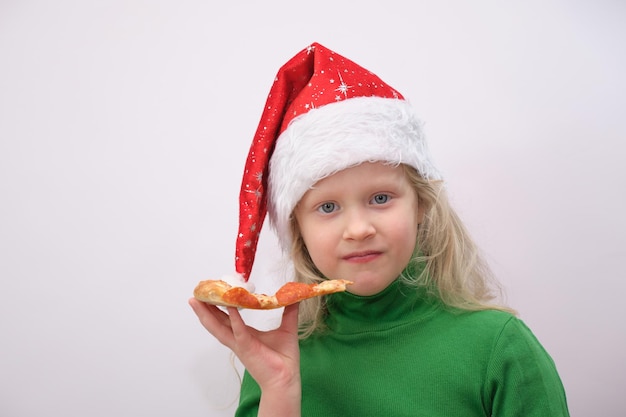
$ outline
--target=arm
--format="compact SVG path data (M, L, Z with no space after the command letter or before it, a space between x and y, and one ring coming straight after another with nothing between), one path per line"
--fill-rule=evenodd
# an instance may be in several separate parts
M285 307L280 327L272 331L262 332L246 325L243 321L237 309L228 307L228 315L214 306L191 299L189 302L203 326L221 342L235 353L250 374L260 386L262 392L258 416L278 417L282 416L295 417L300 416L301 392L299 351L297 330L298 304Z

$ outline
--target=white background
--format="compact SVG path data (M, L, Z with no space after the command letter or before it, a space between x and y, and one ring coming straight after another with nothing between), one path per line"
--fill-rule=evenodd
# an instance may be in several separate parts
M624 305L626 248L625 87L626 3L617 0L557 1L275 1L68 1L1 0L0 11L0 416L227 416L233 414L238 382L228 354L200 325L186 303L197 281L232 272L237 221L237 198L243 163L267 94L279 65L315 40L374 71L413 102L425 123L435 160L445 174L454 203L505 286L508 299L554 357L566 388L572 416L621 417L626 407L626 309ZM273 266L278 258L275 238L269 231L263 235L253 276L258 288L270 290L280 282ZM258 327L273 325L274 313L258 313L247 316Z

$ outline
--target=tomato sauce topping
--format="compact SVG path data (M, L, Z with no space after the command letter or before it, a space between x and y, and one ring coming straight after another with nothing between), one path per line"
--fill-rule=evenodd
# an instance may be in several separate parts
M225 302L234 304L244 308L258 309L261 308L261 304L255 296L245 289L241 287L234 287L223 294L222 298Z
M314 291L311 285L303 283L295 282L289 282L284 285L276 292L276 296L277 300L280 305L287 305L309 298L314 295Z

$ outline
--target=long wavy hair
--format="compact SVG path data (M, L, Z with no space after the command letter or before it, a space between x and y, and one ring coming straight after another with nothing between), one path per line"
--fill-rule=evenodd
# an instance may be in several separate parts
M409 264L399 278L407 285L426 289L448 306L469 311L495 309L515 313L513 310L494 301L502 296L502 290L459 217L449 203L442 181L429 181L422 178L414 168L401 164L407 178L417 193L419 205L424 206L424 218L418 229L416 250ZM322 282L325 278L313 263L305 245L296 220L292 214L290 225L293 241L291 253L296 281L307 283ZM301 302L299 322L301 338L305 338L323 327L325 313L324 298L318 297Z

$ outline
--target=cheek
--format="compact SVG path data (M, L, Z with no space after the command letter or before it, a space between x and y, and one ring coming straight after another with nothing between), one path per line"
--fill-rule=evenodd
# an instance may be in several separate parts
M303 224L300 228L300 232L304 245L314 261L314 253L317 252L317 248L320 244L320 234L317 232L315 227L308 227L308 224Z
M335 252L336 247L335 243L329 235L318 228L317 228L310 233L302 234L304 244L310 257L314 264L322 273L326 275L330 273L334 265L333 260L333 255Z
M404 246L412 253L415 247L417 239L419 223L419 216L416 215L416 211L404 213L406 217L397 216L398 219L412 219L412 221L398 221L393 223L393 230L394 240L400 243Z
M412 252L416 244L417 238L417 225L409 225L405 224L401 225L395 230L394 239L397 242L408 251Z
M312 259L316 265L324 261L325 257L327 257L331 249L331 245L326 236L318 231L308 237L303 239L306 247Z

